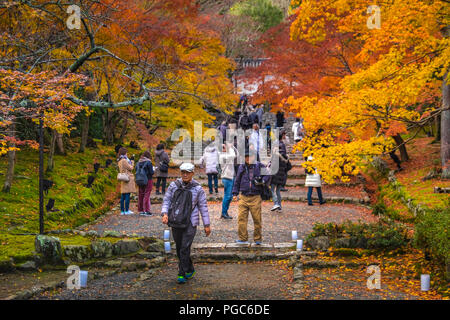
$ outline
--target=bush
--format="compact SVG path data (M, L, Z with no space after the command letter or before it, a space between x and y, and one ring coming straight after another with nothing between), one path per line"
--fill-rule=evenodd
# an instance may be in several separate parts
M450 206L445 209L428 210L424 213L418 216L418 222L415 227L415 235L414 244L418 247L424 249L427 254L440 265L443 266L450 264L450 238L449 234L450 226Z
M312 232L308 235L307 240L319 236L326 236L330 239L330 243L334 246L337 239L345 238L349 239L348 244L349 248L387 249L395 249L407 245L408 241L406 229L403 225L389 221L380 221L379 223L367 224L354 223L350 221L346 221L345 223L339 225L334 223L321 224L319 223L315 224ZM346 247L343 245L345 241L338 241L340 247Z

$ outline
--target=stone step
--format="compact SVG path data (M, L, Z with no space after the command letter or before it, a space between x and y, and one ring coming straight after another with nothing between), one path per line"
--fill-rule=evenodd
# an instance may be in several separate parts
M362 204L366 204L366 205L370 204L370 199L368 196L363 198L344 197L334 196L328 196L324 195L324 199L329 203L343 203ZM297 196L287 195L282 193L282 201L305 202L307 202L307 196ZM208 202L223 202L223 197L221 194L215 195L216 194L210 195L207 194L206 198ZM163 199L163 195L156 195L151 197L151 203L153 204L162 203ZM313 202L317 202L318 198L313 192L312 198ZM267 201L273 201L271 200L264 200Z

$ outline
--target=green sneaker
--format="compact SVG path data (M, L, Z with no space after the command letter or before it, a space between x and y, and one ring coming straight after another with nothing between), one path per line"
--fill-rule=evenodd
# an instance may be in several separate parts
M187 282L186 278L183 276L178 276L177 281L179 284L183 284Z
M195 271L191 272L193 273L186 273L185 275L185 279L186 279L188 280L193 278L195 274Z

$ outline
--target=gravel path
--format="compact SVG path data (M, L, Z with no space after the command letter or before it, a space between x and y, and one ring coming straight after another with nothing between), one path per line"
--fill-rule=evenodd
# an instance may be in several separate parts
M143 300L167 300L190 299L219 300L230 299L263 300L280 299L284 300L292 298L289 289L291 272L276 264L266 263L259 263L239 264L235 263L210 265L196 264L196 276L186 284L180 285L176 283L177 265L174 261L162 270L157 271L153 277L144 281L139 280L140 273L134 272L127 272L118 274L105 278L90 281L87 288L75 290L60 289L51 293L45 293L34 298L38 299L79 300L116 300L120 299Z
M282 211L271 212L272 202L264 202L262 206L263 241L269 243L285 242L290 240L292 230L297 230L300 237L305 237L312 229L315 222L325 223L332 222L341 223L348 219L354 222L362 221L367 223L377 221L376 217L371 214L370 210L357 205L347 204L329 204L309 206L305 203L293 202L284 202ZM102 233L106 230L113 230L123 233L130 234L135 233L139 235L163 237L163 230L168 227L162 224L159 214L161 209L161 204L152 205L152 212L158 212L157 216L148 217L137 215L121 216L117 210L115 214L106 217L100 222L88 228ZM234 242L237 238L237 202L232 202L229 213L234 218L230 220L220 219L221 203L214 202L209 204L212 233L209 237L205 237L202 228L198 228L196 237L194 241L202 243L209 242ZM248 232L249 230L249 240L252 240L253 224L251 217L249 217ZM136 212L136 207L133 202L131 209Z

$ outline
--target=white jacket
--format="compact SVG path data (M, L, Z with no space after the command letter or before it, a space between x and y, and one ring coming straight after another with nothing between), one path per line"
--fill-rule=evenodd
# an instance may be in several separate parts
M306 175L305 186L308 187L321 187L321 179L320 174L317 173L317 171L316 169L314 174L308 174ZM311 156L310 156L308 157L308 161L310 161L314 158Z
M213 145L214 146L210 146L206 147L203 155L200 159L200 163L203 164L201 165L206 164L206 174L216 174L218 173L217 169L217 165L219 160L219 155L216 147Z
M234 161L237 155L237 150L233 147L226 152L222 153L221 152L219 156L222 172L221 176L222 180L224 178L232 180L235 176Z
M303 126L303 124L299 122L294 122L296 123L293 123L292 127L292 131L294 135L294 140L300 140L303 138L301 137L297 134L297 131L299 124L302 128Z

